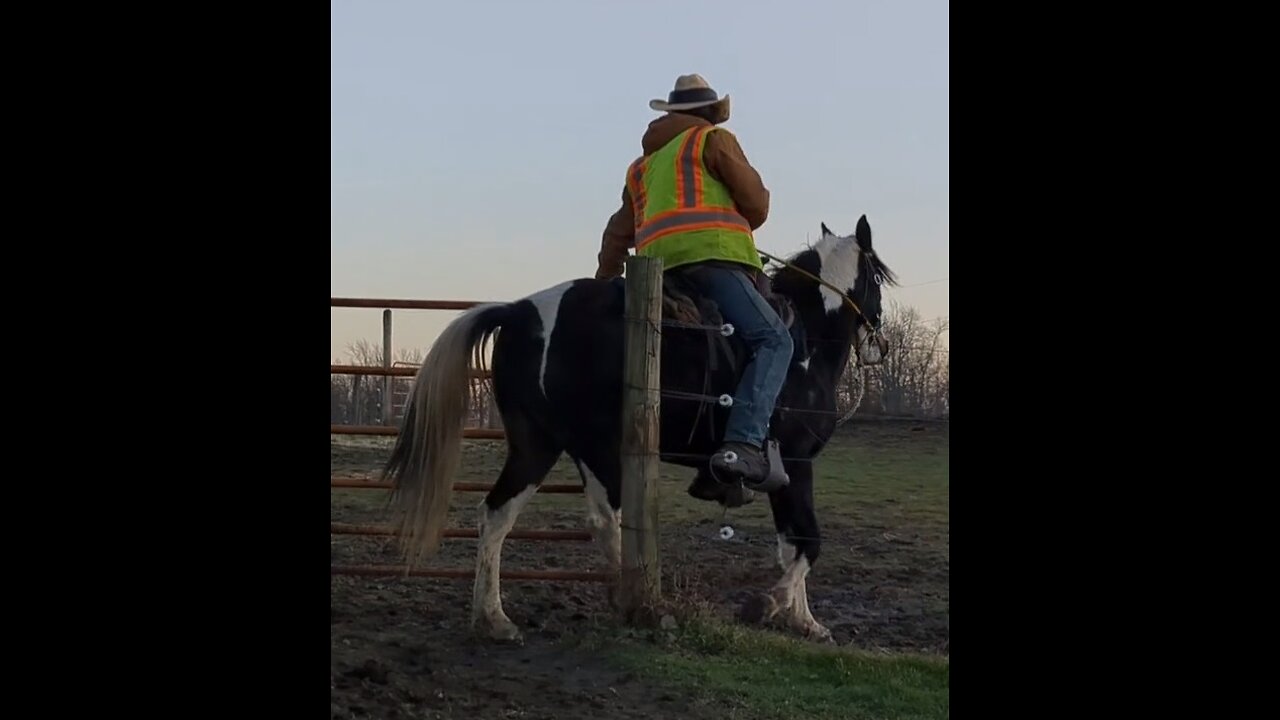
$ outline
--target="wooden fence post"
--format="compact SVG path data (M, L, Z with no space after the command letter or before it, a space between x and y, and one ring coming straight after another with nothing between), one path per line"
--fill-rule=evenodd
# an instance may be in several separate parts
M618 600L619 608L628 618L636 618L638 610L656 605L661 593L657 527L660 423L660 380L662 265L661 259L632 256L625 261L625 346L623 384L621 506L621 540L622 562Z
M383 317L383 347L382 352L383 368L389 370L392 366L392 311L384 308ZM393 419L393 378L388 374L383 377L382 410L382 424L391 426Z

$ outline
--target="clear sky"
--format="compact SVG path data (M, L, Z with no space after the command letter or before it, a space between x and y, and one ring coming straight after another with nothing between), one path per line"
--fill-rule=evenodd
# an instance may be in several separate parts
M618 206L625 167L640 153L640 136L656 114L646 103L664 97L679 74L699 73L733 102L731 128L772 193L770 220L755 235L762 251L788 255L817 237L820 221L844 235L865 212L879 252L907 286L889 294L931 318L949 315L949 6L945 0L736 0L465 0L331 0L331 289L334 296L478 300L510 300L568 278L593 275L603 225ZM380 310L332 309L332 358L341 358L349 342L381 339ZM426 347L455 312L395 311L395 345Z

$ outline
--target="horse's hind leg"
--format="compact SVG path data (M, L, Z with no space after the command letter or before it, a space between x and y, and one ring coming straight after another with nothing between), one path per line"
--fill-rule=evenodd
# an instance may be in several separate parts
M508 457L493 488L481 504L478 523L479 533L472 611L472 625L477 631L499 640L520 640L521 634L505 613L502 607L500 581L501 551L504 540L513 527L520 512L537 491L538 487L559 457L561 449L540 434L526 429L514 428L508 423Z
M621 516L618 477L611 472L607 473L604 478L598 477L582 460L575 458L575 462L583 482L587 508L587 519L588 525L603 553L610 571L615 572L620 571L621 559Z

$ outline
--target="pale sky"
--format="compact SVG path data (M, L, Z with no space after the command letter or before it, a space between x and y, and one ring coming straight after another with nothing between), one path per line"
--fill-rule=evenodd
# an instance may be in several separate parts
M917 308L926 319L949 315L949 4L943 0L795 0L784 4L755 0L537 0L457 0L331 0L331 293L336 296L469 300L510 300L567 279L594 275L603 223L617 209L626 165L640 153L640 136L656 114L647 101L666 96L678 75L697 72L732 100L733 115L728 123L772 194L770 220L755 234L758 247L775 255L789 255L817 238L821 221L840 234L852 233L858 216L867 214L877 250L909 287L889 291L890 297ZM332 314L332 359L343 358L347 345L360 338L381 342L381 310L334 308ZM426 347L455 312L397 310L394 345Z

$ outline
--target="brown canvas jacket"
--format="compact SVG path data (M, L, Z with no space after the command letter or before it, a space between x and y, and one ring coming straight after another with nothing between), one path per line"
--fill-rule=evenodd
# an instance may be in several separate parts
M763 225L768 215L770 195L760 176L747 159L735 136L723 129L707 135L704 147L704 160L708 171L728 188L738 211L748 222L753 230ZM622 275L625 257L634 246L635 223L633 207L629 193L624 183L621 199L621 206L609 219L603 233L596 277L602 279L610 279ZM657 118L650 123L642 139L643 156L648 156L665 145L682 132L692 127L712 124L705 119L674 113Z

